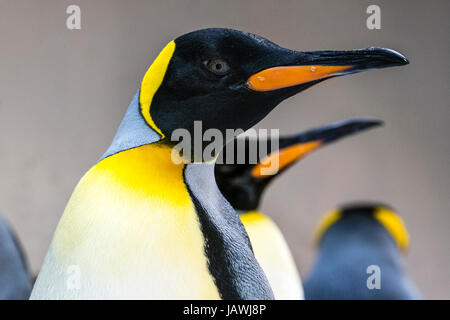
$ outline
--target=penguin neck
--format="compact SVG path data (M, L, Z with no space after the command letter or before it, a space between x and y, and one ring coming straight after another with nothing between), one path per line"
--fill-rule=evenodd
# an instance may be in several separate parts
M167 206L173 205L173 198L185 198L184 203L184 207L192 207L188 196L183 178L183 171L185 166L182 162L176 163L172 157L172 148L165 144L163 140L155 142L117 152L105 158L97 163L93 168L94 172L99 172L108 177L112 177L111 185L114 184L118 187L128 187L131 189L126 191L130 197L137 197L144 200L148 197L157 198L167 201ZM164 206L164 202L160 202L161 206Z
M161 141L161 136L152 128L146 123L140 111L139 102L139 90L138 90L131 102L113 140L110 146L100 159L100 161L116 153Z

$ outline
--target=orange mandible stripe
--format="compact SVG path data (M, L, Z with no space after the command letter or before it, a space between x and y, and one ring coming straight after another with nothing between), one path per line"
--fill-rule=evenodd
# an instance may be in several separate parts
M328 77L350 68L353 66L323 66L317 65L315 66L283 66L266 69L255 74L250 77L247 82L250 89L257 91L267 91L274 90L297 85Z
M312 141L310 142L302 143L290 146L268 155L253 168L251 172L251 175L256 178L261 178L272 175L276 173L282 169L296 160L302 157L321 146L322 142L320 141ZM274 161L276 165L277 161L279 166L273 165ZM263 173L262 171L266 171Z

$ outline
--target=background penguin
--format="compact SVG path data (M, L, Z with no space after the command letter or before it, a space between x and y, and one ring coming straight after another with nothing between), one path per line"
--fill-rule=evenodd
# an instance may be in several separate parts
M31 293L32 283L31 275L21 246L16 236L6 221L0 216L0 300L5 300L10 299L19 300L28 299Z
M264 191L270 182L281 173L300 159L323 146L347 136L381 125L382 121L367 119L354 119L340 122L292 135L279 137L279 149L271 148L270 140L266 141L265 150L274 150L255 164L250 164L249 146L252 142L247 138L244 142L244 150L239 150L237 142L233 146L234 161L230 164L225 163L229 144L222 152L222 163L216 163L215 170L217 185L225 197L239 214L250 239L256 257L268 278L276 299L303 299L303 290L299 274L292 255L287 243L277 225L267 216L257 211ZM268 175L261 175L261 168L270 166L268 162L261 163L278 156L278 172ZM245 163L238 164L238 152L245 152Z
M57 228L31 295L33 299L107 298L200 299L272 299L273 295L267 280L252 252L248 237L239 218L217 188L214 177L214 162L201 158L206 142L200 144L190 141L194 153L177 154L175 135L181 131L195 138L198 134L194 121L200 121L204 129L215 128L225 136L226 129L248 129L262 119L283 100L319 82L332 77L371 69L404 65L408 63L405 57L389 49L373 48L360 50L300 52L282 48L263 38L248 33L227 29L205 29L186 34L167 44L145 74L139 90L129 107L110 148L79 182L72 195Z
M379 204L366 204L350 204L329 212L321 219L316 234L316 240L318 247L316 261L304 282L305 299L421 299L420 293L407 275L402 259L402 254L406 252L409 246L409 236L401 218L390 207Z

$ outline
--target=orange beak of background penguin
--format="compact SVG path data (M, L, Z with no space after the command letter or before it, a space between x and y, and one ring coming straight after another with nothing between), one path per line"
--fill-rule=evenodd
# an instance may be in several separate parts
M323 143L322 141L318 140L316 141L312 141L300 143L281 149L274 153L267 155L263 160L252 168L251 175L256 178L263 178L274 174L288 166L313 151L319 148ZM278 166L274 168L271 164L274 162L278 162ZM271 168L273 168L274 172L271 172Z
M359 118L338 122L290 135L269 138L264 140L247 137L239 142L235 139L231 150L227 147L223 149L222 159L229 159L226 153L231 151L233 163L215 163L215 169L216 181L222 193L230 202L235 209L246 211L257 209L260 203L261 196L269 183L295 163L322 147L339 140L378 126L382 125L382 121L375 119ZM256 160L251 155L252 150L257 152ZM239 154L244 157L240 159Z
M283 66L275 67L263 70L253 75L248 79L247 84L249 88L255 91L269 91L298 85L338 75L342 72L350 69L354 66L334 66L312 65L306 66Z
M277 174L285 169L297 161L323 146L355 133L381 125L382 121L375 119L353 119L336 123L291 136L280 137L280 147L276 150L266 156L253 167L250 175L254 178L266 178Z

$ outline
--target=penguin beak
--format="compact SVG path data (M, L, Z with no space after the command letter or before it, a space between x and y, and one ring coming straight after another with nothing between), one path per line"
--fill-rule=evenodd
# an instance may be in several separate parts
M249 77L247 81L247 86L254 91L271 91L301 85L315 81L327 79L332 77L361 72L366 70L384 68L405 65L410 63L404 56L394 50L383 48L369 48L365 49L344 51L327 51L297 52L284 59L282 65L271 67L258 72Z
M285 168L314 151L327 144L338 140L342 138L383 124L382 120L372 119L351 119L315 129L292 136L280 138L278 150L266 156L263 160L258 162L252 169L251 174L254 178L266 178L275 175ZM278 166L273 166L273 163L278 163Z
M251 176L255 178L266 178L269 176L273 176L279 172L279 171L305 156L309 153L319 148L324 142L317 140L316 141L304 142L299 143L288 146L270 154L266 156L263 160L259 162L253 167L251 172ZM277 163L278 161L278 166L273 166L273 163Z

